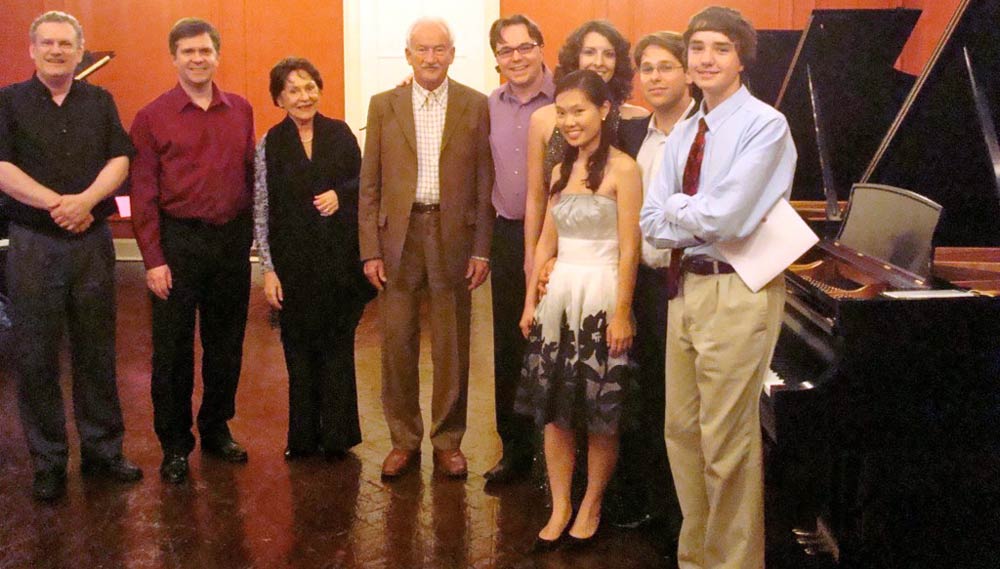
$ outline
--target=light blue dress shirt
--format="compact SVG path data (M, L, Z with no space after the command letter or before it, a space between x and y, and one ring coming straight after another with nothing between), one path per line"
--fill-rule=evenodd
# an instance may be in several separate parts
M797 154L785 117L772 107L757 99L744 86L706 115L704 102L696 114L675 127L666 142L660 169L646 194L640 216L640 226L647 240L658 248L686 248L686 255L707 255L719 260L724 260L713 244L720 241L736 240L750 235L778 200L790 196ZM698 129L698 122L703 116L708 126L698 190L694 197L683 194L682 178L689 151Z

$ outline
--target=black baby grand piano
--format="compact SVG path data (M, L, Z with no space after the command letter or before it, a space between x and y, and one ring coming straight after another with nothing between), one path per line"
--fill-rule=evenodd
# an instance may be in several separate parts
M918 19L920 11L911 9L886 9L882 10L814 10L800 39L773 105L787 117L798 153L793 196L794 200L822 200L827 219L840 220L838 201L846 200L852 184L857 181L896 114L904 96L912 85L913 77L892 68Z
M797 521L800 541L810 550L830 552L844 567L996 567L1000 566L1000 297L1000 171L1000 1L966 0L962 2L931 59L913 87L852 190L849 206L835 238L822 241L786 272L788 295L785 320L772 364L773 374L762 397L762 422L771 441L767 484L778 490L779 500Z

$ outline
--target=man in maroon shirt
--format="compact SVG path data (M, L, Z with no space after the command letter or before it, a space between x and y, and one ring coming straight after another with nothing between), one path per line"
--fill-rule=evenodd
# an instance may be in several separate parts
M201 19L185 18L174 24L168 42L180 82L138 112L129 133L138 153L131 167L133 225L147 271L147 284L152 294L153 361L152 366L152 391L155 430L164 452L160 477L171 483L183 483L188 473L187 455L194 449L191 402L194 374L194 328L196 311L199 315L202 356L203 397L197 420L202 450L230 462L246 462L248 453L232 439L227 423L235 414L235 395L240 372L250 284L249 250L252 238L252 172L254 141L252 110L245 98L219 90L212 80L219 61L220 38L216 28Z

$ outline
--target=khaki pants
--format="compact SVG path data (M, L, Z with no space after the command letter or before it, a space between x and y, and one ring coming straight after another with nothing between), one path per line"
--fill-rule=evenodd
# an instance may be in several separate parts
M780 276L756 293L751 292L736 274L704 276L685 274L681 294L669 303L667 333L666 438L672 473L684 518L678 546L678 561L681 569L759 569L764 567L764 528L762 446L759 418L759 397L781 326L785 294L784 281Z
M433 381L430 439L435 449L448 450L459 448L466 428L469 361L469 343L471 308L471 294L465 282L455 284L448 278L440 236L439 213L412 213L397 275L391 275L381 296L380 310L383 333L382 358L382 403L394 448L407 451L419 450L423 434L423 424L419 401L420 302L425 291L429 296L429 318L431 330Z

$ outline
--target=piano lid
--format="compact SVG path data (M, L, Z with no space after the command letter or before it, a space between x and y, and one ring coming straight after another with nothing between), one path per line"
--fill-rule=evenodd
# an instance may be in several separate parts
M941 246L1000 246L1000 150L997 146L997 132L1000 115L1000 3L995 0L962 0L935 51L907 98L904 105L863 175L862 181L900 186L925 196L944 206L935 240L935 244Z
M775 105L780 90L788 70L791 64L802 35L802 30L758 30L758 46L756 62L743 73L748 88L755 97L771 105Z
M798 161L792 195L795 200L828 200L828 214L836 214L836 201L848 199L851 185L859 179L900 107L912 83L912 77L893 68L921 12L911 9L881 9L877 10L814 10L798 45L793 61L778 95L776 106L787 118L798 152Z

